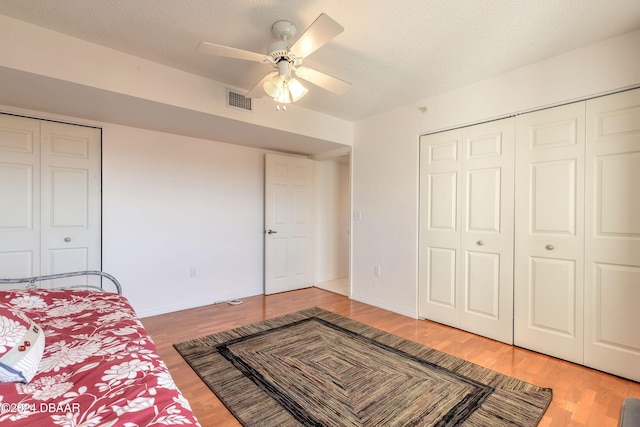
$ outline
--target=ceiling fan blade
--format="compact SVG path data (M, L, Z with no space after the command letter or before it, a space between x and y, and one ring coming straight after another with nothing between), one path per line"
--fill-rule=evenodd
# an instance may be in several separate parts
M201 42L196 50L200 53L211 55L220 56L257 62L269 63L269 58L264 54L243 50L207 42Z
M258 82L245 96L245 97L250 98L259 98L265 96L266 94L263 87L264 83L273 76L278 74L276 73L278 72L272 72L266 74L261 81Z
M336 94L341 95L347 91L352 85L352 84L313 69L306 67L298 67L295 72L297 76L312 83L313 84Z
M291 47L290 52L300 58L306 57L325 44L342 32L344 28L327 15L323 13L314 21L296 41Z

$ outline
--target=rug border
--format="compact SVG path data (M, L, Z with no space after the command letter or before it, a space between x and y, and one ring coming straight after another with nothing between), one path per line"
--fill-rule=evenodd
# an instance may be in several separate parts
M246 426L245 424L234 410L229 406L224 398L216 392L210 384L205 379L195 368L192 364L180 351L177 346L186 342L179 343L173 344L174 349L178 352L182 358L189 366L192 370L209 389L215 394L218 399L242 426Z

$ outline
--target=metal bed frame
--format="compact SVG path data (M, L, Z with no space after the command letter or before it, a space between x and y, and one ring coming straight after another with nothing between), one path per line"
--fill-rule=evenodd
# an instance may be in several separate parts
M80 276L97 275L109 279L114 284L118 294L122 294L122 287L115 277L107 273L100 271L75 271L77 272L72 272L22 278L8 279L0 279L0 285L5 284L13 284L28 283L25 289L38 289L36 282ZM64 287L62 289L71 289L75 288L86 289L93 289L101 291L105 291L101 284L100 286L87 284L85 285L75 285Z

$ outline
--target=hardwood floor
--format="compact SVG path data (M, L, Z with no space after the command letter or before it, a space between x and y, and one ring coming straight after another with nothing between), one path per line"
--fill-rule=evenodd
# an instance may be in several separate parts
M176 383L190 403L203 427L223 427L240 425L224 406L175 351L173 344L213 333L316 306L456 356L513 377L541 386L553 388L553 399L539 426L585 426L604 427L617 425L621 404L626 396L640 397L640 384L544 355L508 345L429 321L414 319L351 300L344 296L316 288L310 288L276 295L248 297L241 305L218 304L142 319L143 323L156 343L159 353L168 366Z

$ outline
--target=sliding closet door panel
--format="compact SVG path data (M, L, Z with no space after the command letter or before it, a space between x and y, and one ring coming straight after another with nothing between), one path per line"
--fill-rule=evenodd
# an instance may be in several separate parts
M574 158L569 160L541 162L530 165L533 199L533 206L534 214L532 218L531 230L538 234L551 233L571 235L575 234L575 225L576 207L575 203L576 171L576 162ZM553 188L555 183L559 184L553 192L547 191L536 191L536 189L543 189ZM553 205L554 209L547 209Z
M530 316L530 324L534 327L555 334L563 335L569 339L574 339L576 334L576 315L575 290L576 262L571 260L553 259L542 257L529 257L530 287L533 291L529 294L531 311ZM565 288L561 288L563 284Z
M430 267L427 279L428 289L425 296L427 301L432 304L436 304L446 309L456 309L456 272L457 262L456 257L457 253L457 249L445 248L429 247L426 260Z
M100 129L52 122L42 122L42 274L49 274L82 270L101 270L100 243L101 227L100 189L101 185L100 162ZM76 284L80 284L85 278L78 278ZM70 283L71 279L66 279L64 283Z
M640 336L637 331L640 320L640 310L638 306L640 299L640 90L634 90L587 101L587 169L586 216L585 319L585 364L589 366L640 382Z
M458 303L460 228L459 220L461 160L460 156L462 131L456 130L421 137L420 145L420 220L419 243L419 316L459 328L460 318Z
M40 178L40 134L38 121L9 115L0 115L0 276L5 278L26 277L39 274L40 270L39 262L40 242L39 226L40 222L40 196L38 183Z
M466 317L473 316L479 316L485 319L495 320L499 320L500 316L500 258L500 254L471 251L466 251L465 268L465 290L464 288L465 302L464 309ZM464 328L466 329L473 328L473 322Z
M514 341L516 345L579 363L583 362L583 337L584 177L584 103L582 102L517 116L516 122L516 151L515 232Z
M431 203L428 208L428 225L430 230L434 232L442 231L444 235L457 231L457 205L456 207L457 194L458 172L450 172L432 173L429 177L427 184Z
M461 328L485 336L507 343L513 343L513 199L515 130L513 118L463 128L462 166L464 178L461 184L461 220L462 224L461 243L461 258L459 276L463 282L459 292L461 312Z

